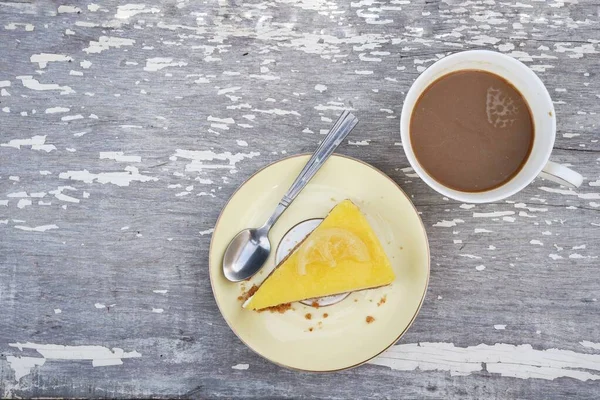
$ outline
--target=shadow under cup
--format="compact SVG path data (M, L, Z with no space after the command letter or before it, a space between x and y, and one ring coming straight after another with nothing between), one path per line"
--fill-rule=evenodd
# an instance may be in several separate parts
M436 62L420 75L415 81L408 92L403 106L401 118L401 134L404 151L413 169L431 188L444 195L459 201L475 203L492 202L511 196L526 187L542 170L548 161L554 145L556 130L556 122L554 108L550 95L542 82L532 70L514 58L496 52L481 50L475 50L453 54ZM462 70L477 70L489 72L504 78L518 90L529 106L534 127L534 137L531 152L526 162L515 176L501 186L482 192L463 192L444 186L431 177L419 163L413 151L410 136L410 121L414 107L422 93L434 82L445 75Z

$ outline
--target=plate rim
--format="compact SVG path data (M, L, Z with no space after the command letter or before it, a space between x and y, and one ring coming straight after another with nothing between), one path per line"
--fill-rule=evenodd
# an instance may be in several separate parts
M212 268L211 261L211 255L213 250L214 238L214 234L217 230L223 214L225 210L239 190L253 179L260 173L276 164L296 158L310 156L312 153L302 153L287 157L271 162L255 171L252 175L242 182L230 196L220 212L214 226L209 247L208 258L208 271L212 294L220 314L223 319L234 334L247 348L262 358L280 367L295 371L324 374L348 370L360 366L377 357L386 351L397 343L413 324L423 305L428 290L431 270L431 254L427 232L420 215L413 202L407 194L396 181L379 169L372 165L366 162L350 156L335 153L330 157L337 157L349 160L360 164L373 170L387 179L406 197L418 218L424 235L427 252L427 266L425 287L417 308L408 324L392 342L377 353L358 363L340 368L325 370L317 370L307 369L290 366L274 360L260 353L242 339L236 330L225 317L215 291L215 283L210 272Z

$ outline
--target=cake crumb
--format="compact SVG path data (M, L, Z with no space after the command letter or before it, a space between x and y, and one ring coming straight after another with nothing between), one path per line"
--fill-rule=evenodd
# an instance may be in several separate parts
M324 313L323 316L323 318L327 318L329 316L328 313Z
M312 332L313 330L312 326L311 328L310 326L309 331Z
M238 295L238 300L246 302L245 301L247 300L252 296L255 294L258 289L258 286L254 285L247 291L248 292L242 293L239 297Z
M311 306L318 309L320 306L318 302L314 301L311 304Z
M291 309L291 303L285 303L276 306L265 308L261 310L258 310L258 312L269 311L272 313L280 313L282 314Z
M305 316L305 317L307 320L311 320L312 318L312 317L311 313L307 313Z
M366 318L366 322L369 324L375 321L375 318L371 316L367 316Z
M383 296L377 304L377 306L381 306L383 303L384 305L387 299L387 295L383 295Z

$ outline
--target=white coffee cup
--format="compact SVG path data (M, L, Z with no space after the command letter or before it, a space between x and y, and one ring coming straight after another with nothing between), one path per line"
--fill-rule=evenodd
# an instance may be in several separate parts
M511 57L497 52L482 50L473 50L453 54L434 63L417 78L406 95L401 116L401 137L404 150L409 162L417 174L432 188L441 194L459 201L471 203L494 202L511 196L526 187L538 176L571 187L579 187L584 179L580 174L564 166L549 160L554 144L556 133L556 122L554 106L546 87L534 72L521 62ZM522 95L529 105L534 123L534 140L531 152L527 160L517 175L501 186L484 192L465 192L452 189L441 184L431 177L418 162L412 147L410 136L410 121L415 104L425 89L440 77L459 70L479 70L491 72L502 77L513 85Z

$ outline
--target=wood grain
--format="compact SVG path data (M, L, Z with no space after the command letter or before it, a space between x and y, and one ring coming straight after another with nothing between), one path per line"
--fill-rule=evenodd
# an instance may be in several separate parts
M573 352L574 359L600 351L581 342L599 343L600 172L598 55L600 36L597 5L589 2L404 1L344 2L302 0L259 2L150 1L131 5L109 0L101 2L0 2L0 354L0 396L12 397L371 398L598 398L600 370L587 370L595 378L583 380L558 376L554 380L527 378L519 368L514 378L482 370L461 377L444 370L399 369L370 365L334 374L318 375L287 371L265 361L245 347L226 326L212 297L207 268L209 232L230 194L257 169L287 155L312 151L342 108L351 108L361 121L349 142L338 151L373 164L396 180L412 198L428 230L432 256L431 284L420 315L400 343L450 343L462 348L484 344L530 345L540 351L554 348ZM399 143L399 118L404 94L421 71L446 54L473 48L491 49L514 56L533 68L546 84L555 102L558 131L552 160L572 166L586 177L581 189L572 192L540 179L507 201L467 208L436 194L405 168L409 166ZM139 352L141 357L124 359L120 366L93 367L91 360L64 360L48 358L15 381L16 357L42 358L38 351L10 346L16 342L75 346L94 345ZM509 219L474 216L498 211L514 212ZM451 228L436 223L461 219ZM247 370L231 369L239 363L250 364ZM49 54L65 56L55 62Z

